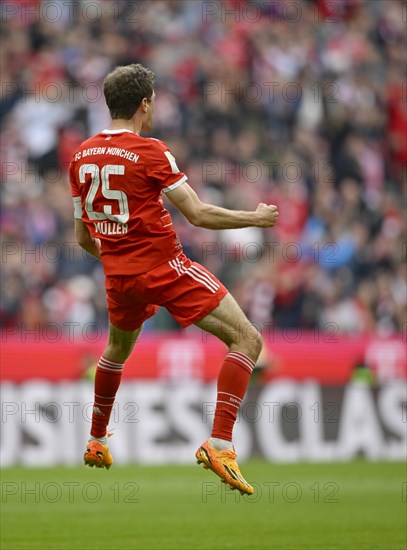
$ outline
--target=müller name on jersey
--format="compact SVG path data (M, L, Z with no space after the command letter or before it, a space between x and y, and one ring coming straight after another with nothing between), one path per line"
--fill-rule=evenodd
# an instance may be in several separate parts
M96 233L100 233L104 235L113 235L126 234L128 231L128 224L124 223L102 221L104 222L94 222L95 230Z

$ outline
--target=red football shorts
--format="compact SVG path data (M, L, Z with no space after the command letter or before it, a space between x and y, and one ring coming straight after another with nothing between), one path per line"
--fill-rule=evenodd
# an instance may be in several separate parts
M119 275L107 276L105 283L107 295L107 304L110 322L119 329L130 331L139 328L144 321L154 315L160 306L164 306L182 327L186 327L201 319L217 307L228 291L220 281L201 265L188 259L183 253L177 258L164 263L153 270L139 275Z

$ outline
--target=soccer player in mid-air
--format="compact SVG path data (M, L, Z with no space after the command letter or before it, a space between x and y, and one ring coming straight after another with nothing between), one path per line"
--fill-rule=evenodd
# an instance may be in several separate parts
M109 339L96 369L94 402L90 438L84 456L85 465L109 468L113 461L107 442L107 427L125 362L131 353L145 320L155 314L159 306L164 306L183 328L193 324L221 339L230 348L220 368L217 386L217 401L211 437L198 448L195 459L240 493L253 494L253 487L243 478L236 461L236 455L232 442L232 430L253 369L262 347L262 338L220 281L202 266L185 256L162 198L162 192L193 225L210 229L242 228L252 226L266 228L274 226L279 216L275 205L259 204L256 211L233 211L202 202L187 182L187 176L181 172L165 143L156 139L141 137L141 133L152 129L154 106L154 73L139 64L118 67L107 76L104 83L104 95L112 120L111 126L82 143L72 157L69 174L73 198L76 236L80 245L88 252L101 260L104 269L109 321Z

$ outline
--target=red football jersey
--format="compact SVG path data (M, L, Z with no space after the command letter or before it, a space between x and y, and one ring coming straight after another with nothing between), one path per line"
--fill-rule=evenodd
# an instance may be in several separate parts
M174 230L170 214L164 207L161 194L176 188L187 180L186 175L180 172L173 157L164 143L154 138L144 138L128 130L105 130L82 143L73 156L70 167L70 180L76 218L82 219L89 229L92 236L101 240L102 248L101 260L106 275L140 274L176 257L182 252L182 247Z

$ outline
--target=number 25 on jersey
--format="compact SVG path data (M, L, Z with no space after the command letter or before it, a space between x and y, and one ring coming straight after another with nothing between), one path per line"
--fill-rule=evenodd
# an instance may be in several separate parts
M100 170L96 164L82 164L79 170L79 177L80 183L85 183L85 179L86 174L91 174L91 184L85 202L85 209L90 220L102 220L109 219L123 224L127 222L130 217L127 196L124 191L110 189L109 175L124 175L125 169L125 165L106 165ZM103 211L94 211L93 206L93 202L99 189L100 183L102 183L101 189L103 197L109 200L117 200L119 208L119 214L112 214L112 204L103 204Z

